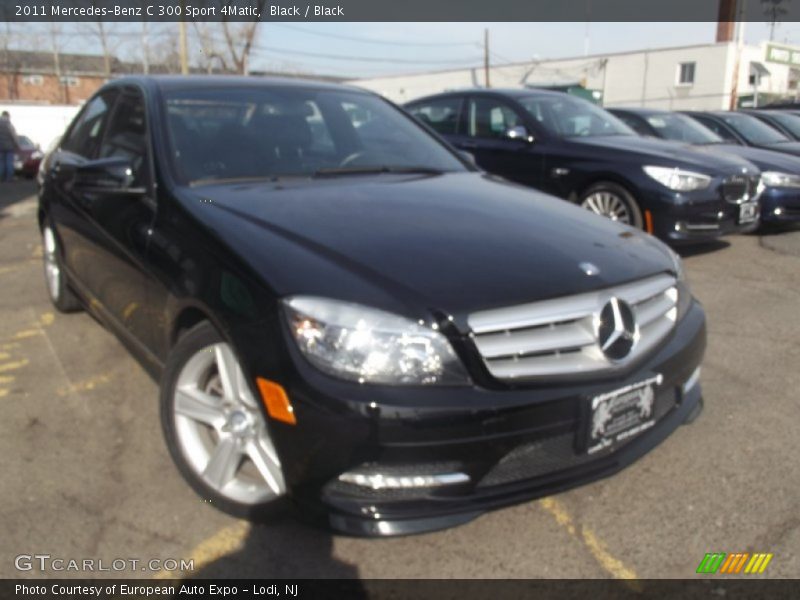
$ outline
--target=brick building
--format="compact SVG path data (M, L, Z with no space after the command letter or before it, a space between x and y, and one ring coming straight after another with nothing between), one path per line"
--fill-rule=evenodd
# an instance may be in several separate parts
M97 56L74 54L59 54L57 65L53 54L48 52L18 51L0 51L0 102L56 104L79 104L86 100L95 90L107 80L105 60L102 56ZM128 71L127 66L116 59L111 59L112 72Z

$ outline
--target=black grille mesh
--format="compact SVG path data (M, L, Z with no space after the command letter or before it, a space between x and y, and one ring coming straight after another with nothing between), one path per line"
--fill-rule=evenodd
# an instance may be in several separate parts
M571 432L519 446L510 452L482 479L477 487L483 488L531 479L586 464L618 451L638 435L610 448L601 450L592 454L585 453L579 454L575 452L575 433ZM655 400L654 413L656 420L660 419L675 406L674 390L660 394Z

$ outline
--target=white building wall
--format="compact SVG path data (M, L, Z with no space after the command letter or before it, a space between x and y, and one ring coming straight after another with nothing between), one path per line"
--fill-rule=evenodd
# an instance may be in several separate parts
M39 144L43 150L47 149L53 142L61 136L73 118L81 108L80 106L63 105L28 105L16 104L0 104L0 111L9 111L11 120L18 134L27 136L35 143Z
M733 43L720 43L556 60L536 61L491 68L491 87L523 87L525 80L529 85L582 82L587 88L603 91L604 106L641 106L678 110L696 109L700 110L725 109L729 107L733 75L736 65L737 46ZM398 103L404 103L422 96L446 91L484 86L483 68L476 68L358 80L350 82L381 94ZM750 61L762 62L770 71L772 76L763 80L760 88L762 92L787 93L789 67L765 62L765 48L764 44L757 46L744 46L739 64L740 79L738 91L740 95L753 93L748 81ZM695 62L695 82L691 85L678 85L679 63Z

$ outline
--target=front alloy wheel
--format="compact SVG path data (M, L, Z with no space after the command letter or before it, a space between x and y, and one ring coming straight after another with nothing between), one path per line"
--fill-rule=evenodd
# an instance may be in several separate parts
M49 298L56 309L65 313L77 311L81 308L80 302L68 285L66 275L61 262L61 253L57 237L49 221L42 228L42 246L44 273Z
M593 186L583 194L581 202L582 207L601 216L641 229L644 225L641 212L634 198L622 187L612 183L608 182Z
M231 346L222 340L209 323L202 323L182 337L170 357L162 386L162 421L170 451L182 474L198 493L219 508L237 516L254 516L286 494L286 486L280 461L263 415Z

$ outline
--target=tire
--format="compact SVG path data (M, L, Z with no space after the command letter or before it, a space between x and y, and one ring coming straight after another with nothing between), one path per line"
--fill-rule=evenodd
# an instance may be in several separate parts
M628 224L639 229L645 228L642 213L635 199L624 187L612 182L599 182L591 186L581 195L579 203L583 208L612 220Z
M168 358L160 386L161 420L165 440L172 458L181 474L198 495L215 507L234 516L256 519L281 513L286 503L286 486L282 468L263 413L232 348L208 322L202 322L188 331L179 339Z
M82 309L81 302L70 288L67 276L63 266L63 250L49 219L44 222L42 233L43 262L47 292L51 302L58 311L64 313L76 312Z

